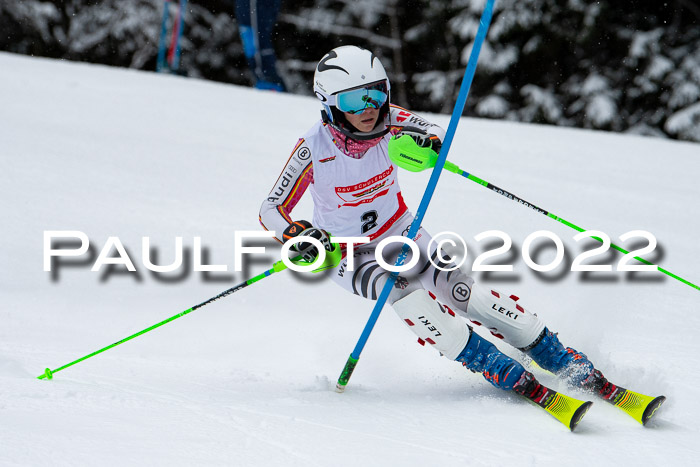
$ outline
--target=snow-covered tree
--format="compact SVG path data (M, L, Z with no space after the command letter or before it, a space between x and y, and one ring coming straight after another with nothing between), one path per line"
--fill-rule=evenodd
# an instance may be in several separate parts
M694 0L597 0L497 0L488 40L484 45L466 111L468 115L638 133L700 142L700 8ZM283 3L274 34L279 68L291 92L310 94L314 67L320 57L332 47L351 43L373 49L389 70L394 102L419 110L450 113L473 44L485 0L301 0ZM0 50L154 70L164 0L18 0L0 2ZM180 69L183 74L239 84L250 83L234 11L234 0L190 0L187 8Z

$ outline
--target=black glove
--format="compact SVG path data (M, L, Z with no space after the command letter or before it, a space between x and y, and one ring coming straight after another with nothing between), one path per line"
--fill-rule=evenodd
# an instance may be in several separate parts
M285 242L292 238L297 236L303 231L307 229L312 227L311 223L305 220L299 220L292 223L284 230L283 235L283 241Z
M320 241L327 251L332 251L332 248L329 234L324 230L313 227L308 221L302 220L294 222L287 227L282 235L285 242L292 238L305 236L314 238ZM303 260L309 263L313 263L316 259L319 253L317 248L313 243L300 241L293 245L291 249L301 254Z
M427 133L426 131L416 127L403 127L395 136L397 139L404 135L410 136L416 143L420 147L428 147L437 153L439 153L441 146L441 141L436 135Z

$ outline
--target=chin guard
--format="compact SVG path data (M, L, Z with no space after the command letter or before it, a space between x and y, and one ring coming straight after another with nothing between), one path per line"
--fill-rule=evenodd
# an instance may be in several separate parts
M329 113L329 109L327 108L321 111L322 122L330 126L347 137L359 141L364 141L382 137L390 131L387 113L380 114L375 128L369 132L351 131L342 124L346 121L344 117L345 116L339 117L334 113L340 112L336 110Z

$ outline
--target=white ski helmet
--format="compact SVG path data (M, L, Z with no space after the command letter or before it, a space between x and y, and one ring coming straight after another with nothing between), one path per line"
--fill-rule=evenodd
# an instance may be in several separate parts
M318 63L314 76L314 93L323 103L322 120L349 137L358 140L372 139L385 135L389 130L389 121L390 83L384 68L379 60L371 51L355 46L341 46L330 51ZM361 112L367 108L378 108L380 112L375 128L368 132L361 132L352 126L342 112Z

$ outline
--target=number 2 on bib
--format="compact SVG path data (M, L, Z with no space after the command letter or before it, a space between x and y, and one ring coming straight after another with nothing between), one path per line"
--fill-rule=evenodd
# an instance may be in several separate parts
M375 210L364 212L361 217L361 221L363 222L361 230L363 234L371 230L377 226L377 222L378 214Z

